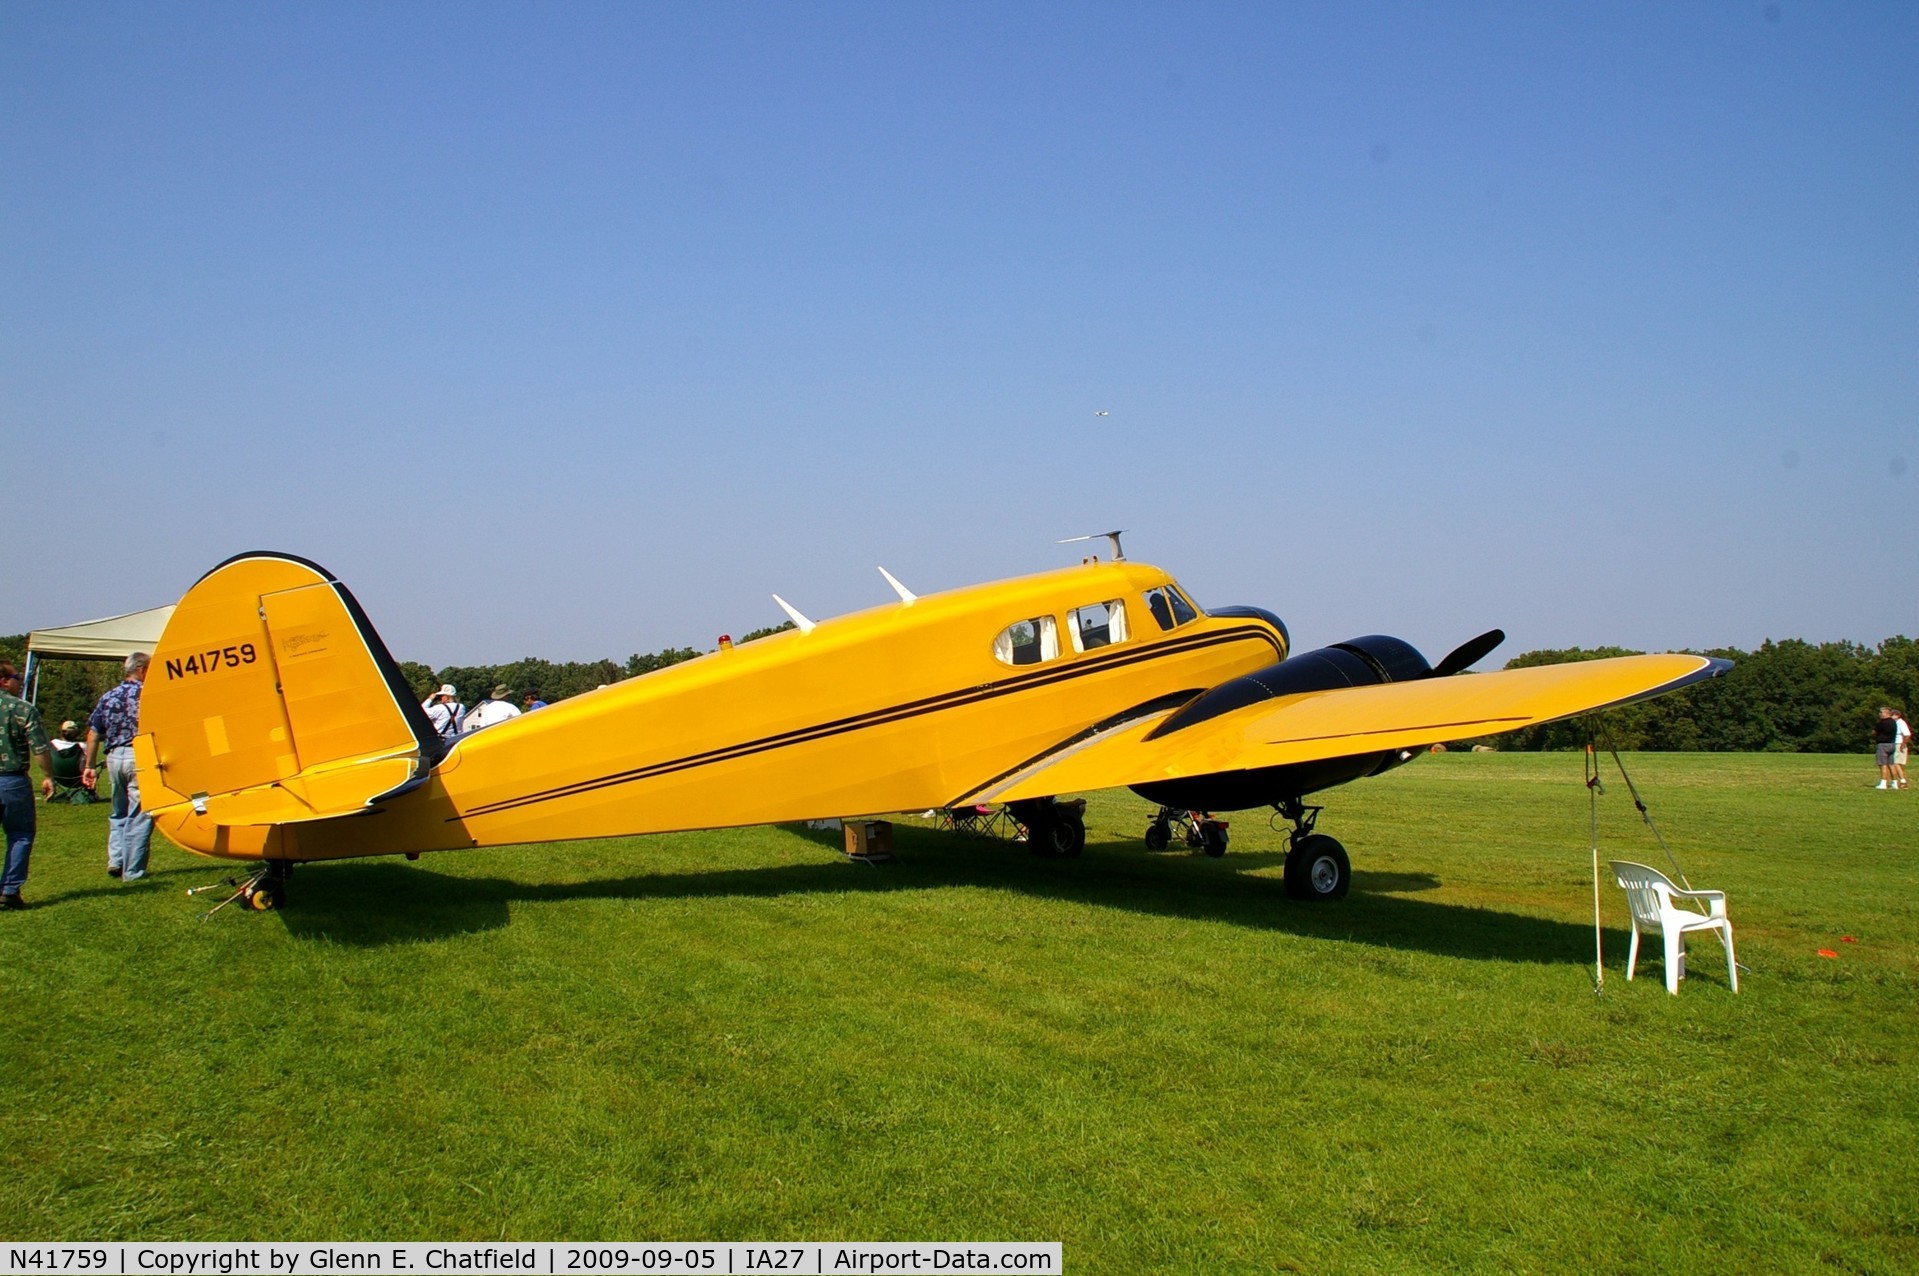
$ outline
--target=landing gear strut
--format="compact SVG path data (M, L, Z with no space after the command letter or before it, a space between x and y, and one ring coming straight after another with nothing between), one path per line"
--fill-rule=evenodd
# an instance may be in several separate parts
M1275 803L1278 813L1293 822L1289 849L1284 862L1284 887L1289 897L1304 901L1319 901L1343 898L1348 892L1351 882L1350 862L1342 845L1335 838L1313 832L1317 817L1323 808L1305 806L1296 798Z

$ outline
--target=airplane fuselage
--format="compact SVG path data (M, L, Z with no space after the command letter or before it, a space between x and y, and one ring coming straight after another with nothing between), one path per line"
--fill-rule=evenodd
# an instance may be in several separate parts
M552 705L458 739L421 785L350 817L275 824L223 825L178 806L161 816L166 835L192 850L232 857L312 860L880 814L954 804L1083 734L1151 705L1161 709L1286 656L1285 630L1260 614L1209 616L1191 606L1164 571L1142 563L1097 563L921 597L771 635Z

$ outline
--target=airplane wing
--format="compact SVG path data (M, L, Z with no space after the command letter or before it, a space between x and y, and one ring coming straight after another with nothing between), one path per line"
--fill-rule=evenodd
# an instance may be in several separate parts
M1002 802L1248 770L1429 745L1512 730L1651 697L1721 673L1731 662L1694 655L1645 655L1293 694L1256 703L1151 739L1168 714L1157 713L1068 744L965 797L966 802Z

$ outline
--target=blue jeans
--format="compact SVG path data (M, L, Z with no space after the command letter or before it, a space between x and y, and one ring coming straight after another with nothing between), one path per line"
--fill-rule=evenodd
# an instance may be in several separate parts
M108 845L109 868L121 869L123 881L137 880L146 874L152 833L152 817L142 810L133 750L130 746L121 746L108 751L107 763L112 782Z
M18 895L28 876L31 849L36 830L35 790L28 774L0 774L0 826L4 827L6 846L4 875L0 877L0 894Z

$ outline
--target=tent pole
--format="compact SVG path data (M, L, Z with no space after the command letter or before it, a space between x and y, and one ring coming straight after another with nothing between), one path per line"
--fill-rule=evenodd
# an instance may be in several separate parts
M23 688L26 693L24 698L31 704L37 704L37 677L38 671L36 653L30 648L26 657L22 680Z

